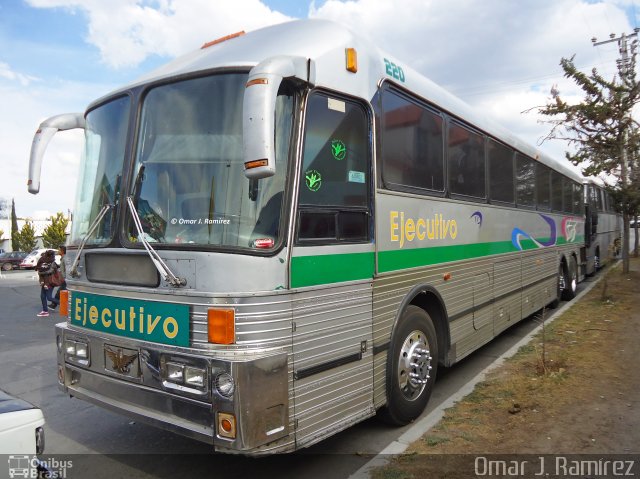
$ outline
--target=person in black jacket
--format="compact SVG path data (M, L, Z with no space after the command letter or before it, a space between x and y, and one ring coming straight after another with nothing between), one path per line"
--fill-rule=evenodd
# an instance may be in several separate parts
M66 245L60 245L58 251L58 253L61 257L60 265L59 269L62 276L65 280L59 286L55 295L54 302L49 303L49 308L54 309L57 307L60 302L60 292L67 289L66 278L66 266L64 258L66 254Z
M40 296L42 304L42 311L36 315L39 317L45 317L49 316L47 301L49 301L56 306L60 303L52 297L52 293L55 286L52 281L52 277L56 272L58 268L57 264L55 262L55 252L52 250L46 250L41 256L36 265L36 270L38 274L41 288L41 292Z

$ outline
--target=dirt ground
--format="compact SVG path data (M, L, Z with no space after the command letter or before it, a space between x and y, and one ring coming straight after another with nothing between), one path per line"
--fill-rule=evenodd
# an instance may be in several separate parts
M583 455L640 454L640 356L638 352L640 341L640 260L632 258L630 275L624 276L620 265L601 272L606 278L554 322L545 325L544 331L503 365L492 373L472 393L446 412L444 419L412 445L406 453L392 460L389 465L374 472L373 478L482 477L533 477L539 472L538 455ZM532 460L527 467L518 468L489 471L485 462L478 463L478 455L504 455L509 466L512 453ZM561 469L559 475L548 465L542 469L548 477L569 477L571 470ZM624 456L635 460L635 476L640 475L640 456ZM606 475L593 474L588 477L613 477L610 469Z

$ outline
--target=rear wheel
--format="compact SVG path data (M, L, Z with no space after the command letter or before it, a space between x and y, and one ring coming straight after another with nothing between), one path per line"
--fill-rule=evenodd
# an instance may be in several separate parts
M387 360L387 375L386 380L387 404L380 412L381 418L387 423L400 426L405 425L417 418L424 410L431 394L437 371L438 352L435 328L429 315L422 309L410 304L402 315L394 332Z
M562 299L567 301L572 300L576 296L578 276L577 278L577 264L575 258L571 257L568 262L568 264L564 272L564 287L562 293Z
M11 263L3 263L1 268L2 268L3 271L8 271L12 270L13 266Z

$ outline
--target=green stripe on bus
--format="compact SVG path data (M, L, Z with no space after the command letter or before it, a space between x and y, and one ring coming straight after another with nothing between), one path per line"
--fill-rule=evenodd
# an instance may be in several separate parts
M310 256L294 256L291 260L291 288L311 286L357 280L369 279L374 276L374 253L347 253L343 254L314 255ZM386 272L476 258L499 254L511 253L519 251L511 241L482 243L396 250L379 252L378 259L378 272ZM532 240L522 239L521 244L523 250L530 250L539 248ZM568 244L563 237L557 239L557 245ZM549 241L544 238L538 238L540 242Z
M473 244L432 247L400 250L380 251L378 257L378 269L380 273L404 269L438 264L482 257L499 254L511 253L519 251L510 240L501 242L479 243ZM524 238L520 243L523 250L530 250L540 248L532 241ZM557 245L570 244L563 238L558 238ZM540 242L548 241L548 239L540 238Z
M478 243L474 244L419 248L402 250L380 251L378 258L378 268L379 272L385 272L449 262L517 251L513 244L509 241L503 242ZM529 249L535 247L534 243L530 241L522 241L523 249Z
M291 286L292 288L374 278L374 252L353 253L307 256L294 256L291 260Z

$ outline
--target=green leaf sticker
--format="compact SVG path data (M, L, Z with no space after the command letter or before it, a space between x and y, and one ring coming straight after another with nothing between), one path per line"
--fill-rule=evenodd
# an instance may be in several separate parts
M319 190L321 186L322 180L322 176L318 171L314 170L310 170L305 173L305 180L306 184L310 191L315 192Z
M347 149L343 141L334 139L331 144L331 148L333 157L337 160L342 160L346 157Z

